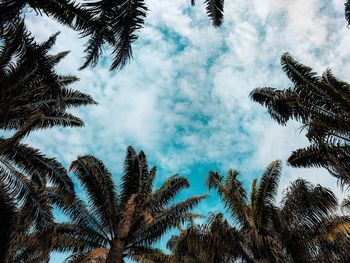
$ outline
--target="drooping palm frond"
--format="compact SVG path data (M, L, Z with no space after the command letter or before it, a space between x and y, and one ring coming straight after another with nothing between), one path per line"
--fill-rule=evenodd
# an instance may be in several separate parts
M317 88L320 79L314 71L313 73L312 68L311 68L302 64L295 60L293 58L289 53L286 53L282 55L281 60L281 64L284 71L288 77L295 85L296 86L311 86Z
M106 27L112 39L111 43L113 49L112 53L113 59L111 70L123 68L132 56L131 44L138 38L136 32L143 27L144 19L146 16L147 8L143 0L139 0L133 1L129 0L125 0L121 2L117 2L102 0L84 4L91 13L94 14L98 22ZM85 50L86 54L85 63L81 68L84 68L90 65L95 66L101 53L101 48L106 41L104 34L100 31L94 31Z
M85 189L90 201L92 202L93 214L101 221L104 226L108 227L109 231L113 233L114 232L118 216L118 204L114 181L111 174L104 165L103 162L92 156L82 156L72 163L69 169L74 172L81 184Z
M5 191L9 192L9 197L21 206L23 216L30 222L33 220L36 229L44 231L50 228L51 224L53 220L51 212L51 206L46 197L45 193L39 186L32 182L18 170L8 161L0 158L0 180L1 184Z
M223 21L223 16L224 0L205 0L207 14L212 21L214 27L220 27Z
M292 153L288 160L290 164L296 167L324 167L334 176L339 179L342 185L350 183L350 169L349 164L350 156L350 150L349 146L343 146L321 145L311 145L303 149L298 149Z

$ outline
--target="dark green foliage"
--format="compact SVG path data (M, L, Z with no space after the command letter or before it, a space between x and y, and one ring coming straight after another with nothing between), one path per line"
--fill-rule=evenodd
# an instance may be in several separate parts
M251 92L251 99L266 107L271 117L279 123L285 125L289 120L293 119L302 123L303 128L307 130L306 136L312 144L308 147L294 151L288 160L289 164L296 167L324 167L333 175L339 179L342 185L350 183L350 161L349 157L350 151L349 145L350 137L350 85L335 78L329 69L320 76L313 72L311 68L303 65L296 61L287 53L282 56L281 63L284 71L294 85L291 89L278 90L273 88L258 88Z

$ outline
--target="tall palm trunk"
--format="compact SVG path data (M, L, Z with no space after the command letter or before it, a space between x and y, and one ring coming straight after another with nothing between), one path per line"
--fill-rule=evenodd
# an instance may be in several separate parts
M136 194L132 194L128 200L125 206L125 209L123 213L120 221L117 227L116 237L112 242L111 246L110 251L106 260L106 263L122 263L123 261L123 255L124 249L126 244L125 243L127 237L131 229L136 208L136 199L137 195Z

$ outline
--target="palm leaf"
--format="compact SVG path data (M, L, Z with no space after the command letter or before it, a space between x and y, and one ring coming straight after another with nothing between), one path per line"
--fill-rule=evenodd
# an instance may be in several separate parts
M221 25L223 21L223 14L224 0L205 0L206 7L207 13L210 18L212 21L214 26L217 27L221 26Z

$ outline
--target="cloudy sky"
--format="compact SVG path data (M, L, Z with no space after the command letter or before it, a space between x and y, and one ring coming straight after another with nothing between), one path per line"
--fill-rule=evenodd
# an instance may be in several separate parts
M53 52L71 50L70 54L57 68L58 72L78 75L81 80L72 87L91 94L99 104L74 111L85 120L85 129L54 129L33 133L25 140L41 149L43 153L55 157L67 166L79 155L92 154L103 160L118 180L122 172L122 165L126 147L131 145L138 150L144 150L151 165L159 167L157 186L168 176L177 173L189 177L192 187L180 197L208 192L203 182L209 170L215 169L224 174L230 167L241 171L241 178L248 187L254 177L258 177L266 166L275 159L286 160L292 150L308 145L297 123L289 123L286 128L279 126L271 120L263 107L250 101L248 96L251 90L257 87L268 86L287 89L291 84L282 71L280 65L280 57L286 50L301 62L314 68L319 74L328 67L332 68L336 76L350 82L350 32L344 18L344 0L231 0L225 2L225 17L223 26L215 30L206 16L203 3L198 1L195 7L190 7L190 0L146 0L150 10L144 28L134 46L134 59L121 71L109 72L110 60L106 46L106 54L95 69L77 70L82 63L84 39L80 39L76 33L45 18L37 17L33 14L27 15L27 23L38 40L43 41L52 33L62 31ZM330 187L341 197L341 193L336 181L322 169L292 169L285 164L280 186L280 192L293 180L299 177ZM217 212L222 209L216 195L211 193L212 197L197 207L200 213ZM53 255L51 262L62 262L62 255Z

